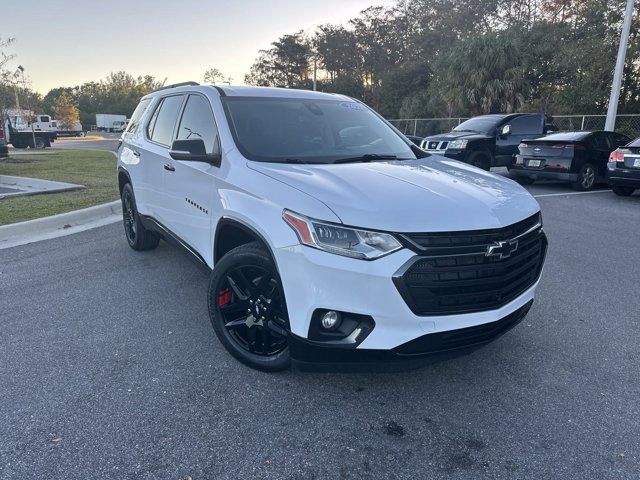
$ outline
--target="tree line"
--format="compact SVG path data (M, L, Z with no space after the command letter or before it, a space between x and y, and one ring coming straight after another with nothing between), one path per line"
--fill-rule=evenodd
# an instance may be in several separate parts
M542 111L553 114L601 114L606 112L626 0L398 0L391 7L370 7L346 23L320 25L310 31L297 31L280 37L259 53L245 78L245 84L310 89L316 72L318 90L345 94L366 102L388 118L467 116L491 112ZM7 53L12 40L0 38L0 109L14 106L17 98L22 107L54 116L67 124L78 118L85 127L95 124L95 113L131 114L142 96L164 85L165 81L148 75L136 77L125 72L110 73L105 79L76 86L54 88L43 96L33 91L25 80L24 70L8 68L15 58ZM618 113L640 113L640 85L639 4L633 22ZM230 79L215 67L204 73L204 82L229 83Z
M297 88L312 88L314 65L317 70L318 90L346 94L367 102L388 118L405 118L473 115L492 112L541 111L558 114L600 114L606 112L626 0L400 0L390 7L370 7L343 25L322 24L310 32L299 31L284 35L260 52L244 81L248 84ZM640 49L638 42L638 13L636 11L625 68L620 113L640 113L639 85Z

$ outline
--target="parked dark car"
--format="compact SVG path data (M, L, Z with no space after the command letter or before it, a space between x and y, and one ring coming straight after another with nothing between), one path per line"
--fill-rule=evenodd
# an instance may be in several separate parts
M537 138L549 132L558 130L551 122L551 118L541 113L519 113L517 114L493 114L474 117L460 124L449 133L427 137L422 141L421 148L431 153L441 155L471 164L488 171L493 166L510 166L513 162L518 151L518 146L523 139Z
M524 141L519 146L519 153L514 164L508 170L520 183L531 184L538 179L555 179L571 182L574 189L584 191L592 189L597 183L605 181L608 160L611 151L630 142L630 138L620 133L601 131L580 131L576 132L564 132L552 134L545 137Z
M617 149L611 153L607 167L607 181L611 186L614 193L621 196L630 196L636 189L640 189L640 139L636 139L625 146Z

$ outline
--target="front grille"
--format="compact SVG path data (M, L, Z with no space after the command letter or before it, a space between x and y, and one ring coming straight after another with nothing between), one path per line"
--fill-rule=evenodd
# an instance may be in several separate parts
M503 229L430 234L411 234L402 236L422 255L416 257L403 267L393 279L396 286L407 304L416 315L441 315L474 312L496 309L512 301L533 285L539 276L543 265L547 242L536 215ZM510 242L504 250L498 250L492 257L487 254L489 245L497 245L497 242ZM517 245L510 241L517 238Z
M527 314L533 302L529 300L527 304L503 318L493 322L455 330L428 334L410 341L395 348L394 352L401 356L414 355L422 355L428 353L435 353L478 346L490 342L508 331L520 322Z

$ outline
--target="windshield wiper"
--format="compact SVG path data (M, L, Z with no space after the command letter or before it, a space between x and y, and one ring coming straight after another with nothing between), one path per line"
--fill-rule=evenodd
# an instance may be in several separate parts
M397 159L397 155L390 155L368 154L364 154L364 155L353 157L344 158L336 160L332 163L337 164L344 163L365 162L369 162L377 160L393 160Z

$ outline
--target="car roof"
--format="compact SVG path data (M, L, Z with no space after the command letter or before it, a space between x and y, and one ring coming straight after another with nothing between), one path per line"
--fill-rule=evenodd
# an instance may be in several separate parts
M294 89L275 87L243 86L215 86L219 91L224 92L224 95L229 96L256 97L283 98L294 98L334 100L338 99L349 100L354 100L349 97L339 94L319 92L310 90Z
M345 95L307 90L272 87L244 86L224 86L208 84L199 85L194 82L186 82L182 84L170 85L151 92L146 97L155 97L161 95L180 93L187 91L206 91L211 89L215 89L219 92L221 96L238 97L282 98L292 98L324 100L332 100L355 101L355 100Z

